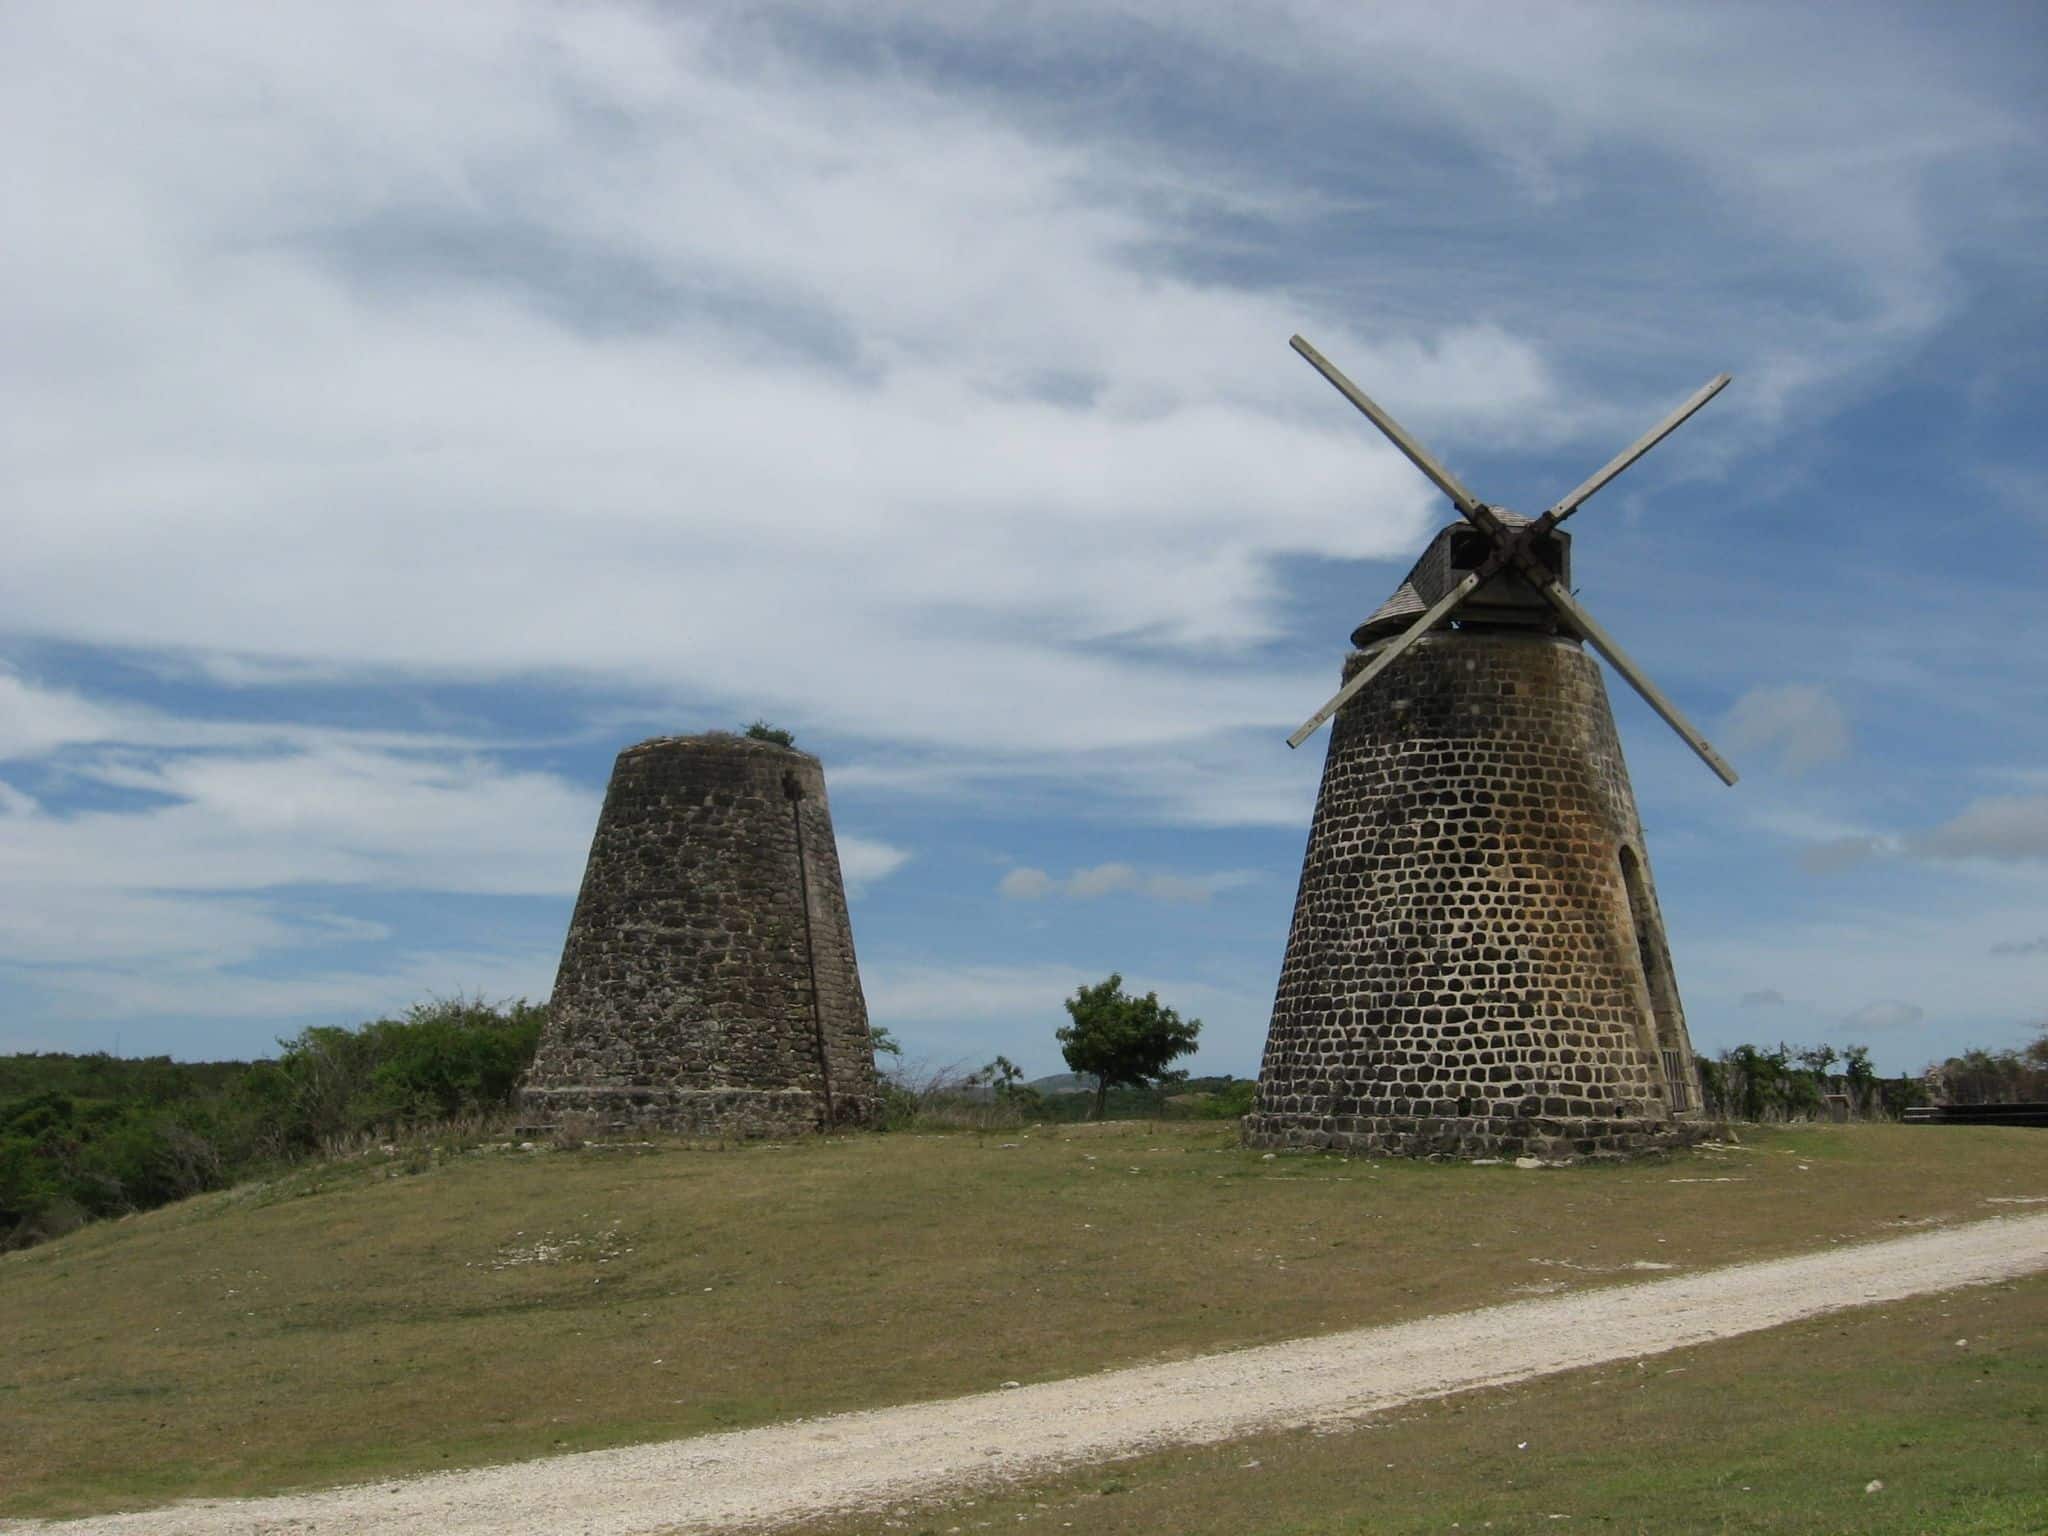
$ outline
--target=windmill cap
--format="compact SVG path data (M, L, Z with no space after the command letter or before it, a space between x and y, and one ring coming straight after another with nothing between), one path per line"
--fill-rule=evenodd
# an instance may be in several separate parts
M1427 607L1410 581L1404 579L1394 593L1359 626L1352 632L1351 643L1361 648L1375 638L1404 630L1426 611Z
M1460 518L1439 528L1394 593L1352 632L1351 643L1359 648L1406 629L1459 582L1492 548L1486 534L1470 522ZM1517 577L1504 573L1491 580L1460 611L1468 616L1523 623L1517 615L1524 610L1549 617L1536 593ZM1570 534L1554 529L1544 539L1556 575L1569 581ZM1506 529L1515 530L1535 521L1501 506L1489 509Z

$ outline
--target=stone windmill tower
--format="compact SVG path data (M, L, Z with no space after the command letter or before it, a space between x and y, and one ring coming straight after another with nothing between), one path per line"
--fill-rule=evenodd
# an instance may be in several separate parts
M1719 376L1593 477L1534 521L1478 501L1370 399L1297 335L1294 346L1450 498L1463 518L1438 533L1394 595L1354 632L1342 689L1289 739L1294 747L1336 715L1246 1141L1255 1146L1339 1147L1374 1153L1565 1156L1636 1151L1686 1141L1700 1130L1696 1072L1632 791L1593 647L1729 785L1737 776L1571 595L1568 516L1729 382Z
M574 1120L604 1130L656 1129L698 1135L780 1136L871 1120L878 1095L873 1053L820 761L811 755L768 741L716 733L646 740L618 754L558 970L548 1025L521 1093L521 1120L536 1129Z

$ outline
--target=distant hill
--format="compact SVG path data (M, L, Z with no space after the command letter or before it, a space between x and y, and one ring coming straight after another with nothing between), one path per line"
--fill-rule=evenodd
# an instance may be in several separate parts
M1092 1092L1095 1086L1093 1075L1068 1072L1043 1077L1028 1082L1024 1086L1046 1095L1088 1091Z

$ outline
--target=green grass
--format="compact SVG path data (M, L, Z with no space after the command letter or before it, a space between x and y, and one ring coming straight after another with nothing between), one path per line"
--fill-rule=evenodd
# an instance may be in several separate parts
M1080 1536L1399 1536L1425 1532L1782 1533L1943 1533L1947 1536L2039 1536L2048 1529L2048 1278L2038 1278L1838 1315L1691 1350L1469 1394L1325 1433L1288 1432L1098 1466L1042 1483L914 1504L855 1520L799 1526L789 1536L921 1536L989 1530Z
M927 1398L1504 1301L1532 1292L1641 1279L1635 1264L1713 1265L2010 1211L1986 1197L2048 1195L2042 1139L2029 1130L1839 1127L1758 1133L1745 1150L1624 1166L1545 1170L1262 1156L1236 1147L1230 1126L1114 1124L979 1136L871 1136L779 1146L473 1154L422 1169L364 1163L306 1170L274 1184L203 1197L0 1258L0 1514L76 1513L468 1465Z

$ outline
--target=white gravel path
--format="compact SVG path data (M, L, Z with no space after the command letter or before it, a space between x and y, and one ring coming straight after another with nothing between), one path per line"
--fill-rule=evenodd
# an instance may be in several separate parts
M454 1536L623 1536L633 1533L738 1530L925 1495L940 1489L1025 1477L1171 1445L1218 1442L1274 1429L1362 1417L1417 1400L1705 1343L1842 1309L2048 1270L2048 1215L2025 1215L1662 1279L941 1401L401 1481L257 1500L196 1502L142 1513L60 1523L0 1522L0 1532L140 1536L347 1536L412 1532Z

